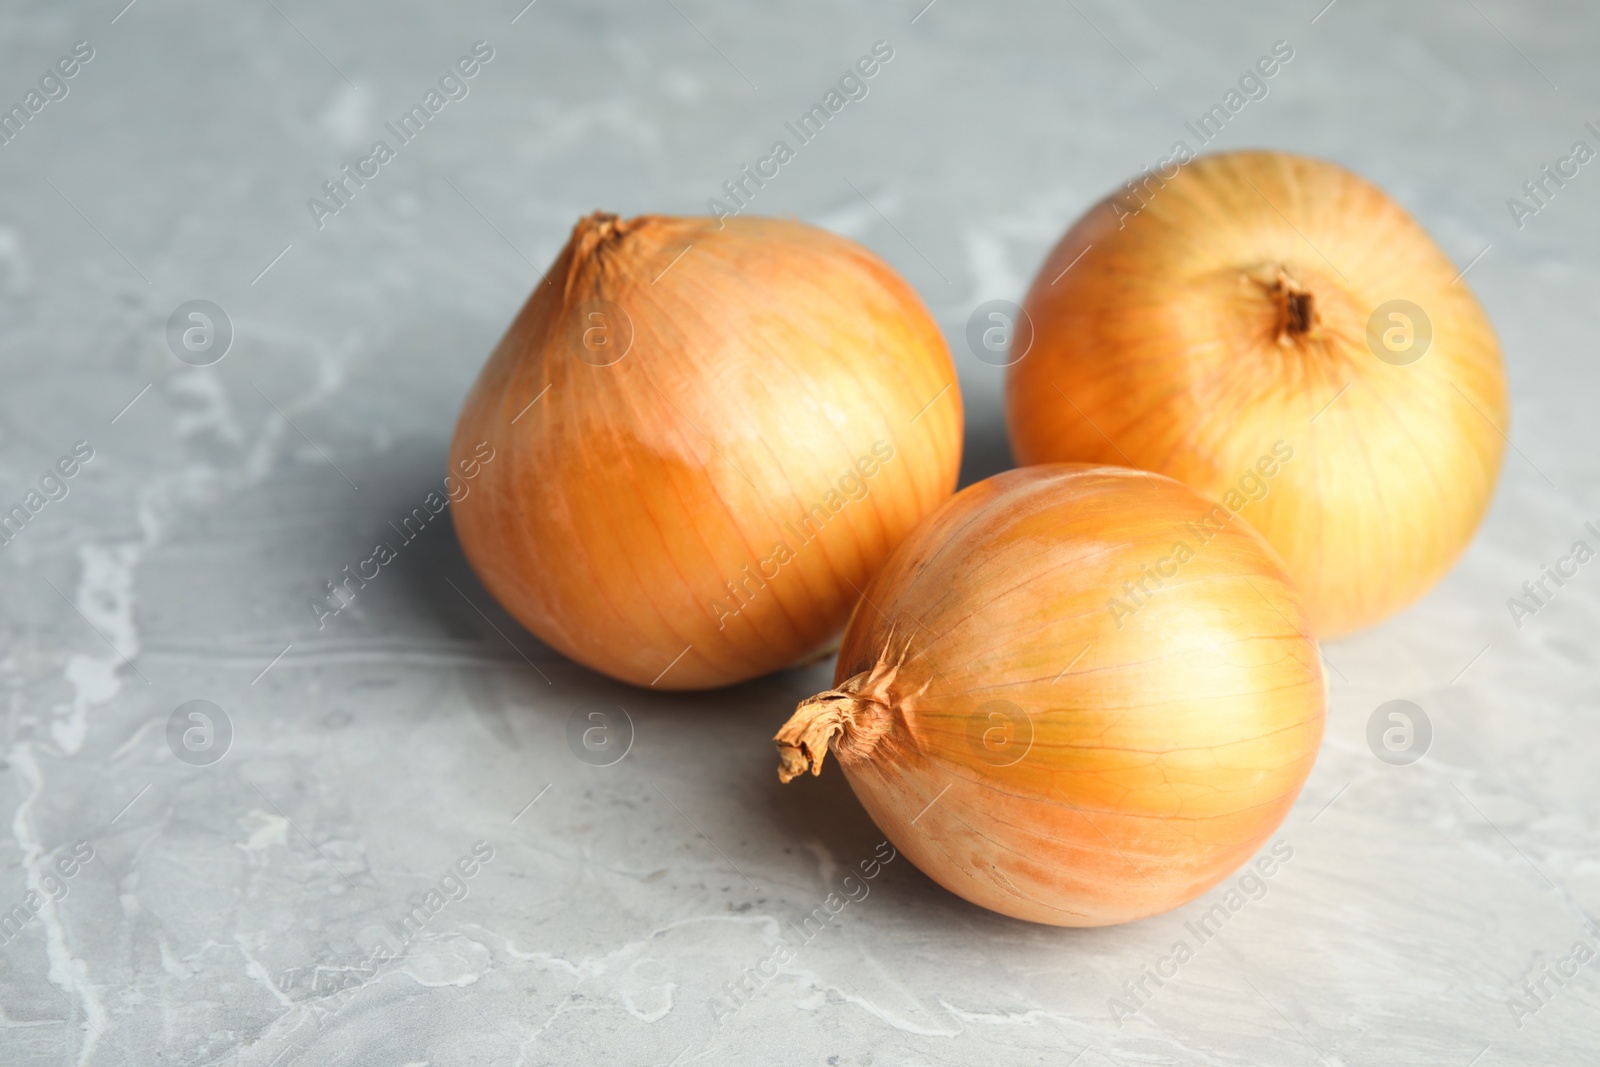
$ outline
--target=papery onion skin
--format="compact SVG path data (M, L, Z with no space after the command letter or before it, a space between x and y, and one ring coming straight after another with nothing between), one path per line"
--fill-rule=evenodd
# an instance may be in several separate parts
M574 660L625 681L668 690L730 685L815 656L837 638L858 593L901 538L955 489L963 416L953 365L939 329L911 288L878 258L852 242L798 222L755 218L617 217L598 213L583 220L484 368L461 411L451 450L452 471L484 440L498 451L451 510L461 544L478 577L504 607L539 638Z
M1425 594L1460 556L1490 503L1503 456L1509 419L1504 370L1494 330L1456 267L1402 208L1373 184L1329 162L1273 152L1240 152L1199 157L1170 178L1156 176L1091 208L1066 234L1042 267L1023 306L1033 325L1033 347L1008 371L1005 408L1013 451L1020 463L1087 461L1131 465L1179 478L1216 500L1233 489L1276 439L1285 439L1296 452L1263 499L1245 502L1241 514L1273 543L1299 584L1316 634L1333 637L1376 623ZM1432 322L1433 340L1420 359L1403 366L1377 358L1366 337L1374 311L1394 299L1411 300ZM1281 275L1309 296L1318 324L1298 333L1274 284Z
M1011 917L1064 926L1102 926L1158 914L1199 896L1247 860L1285 817L1309 773L1323 732L1325 697L1319 655L1293 584L1270 545L1241 520L1220 521L1213 503L1172 479L1127 469L1064 464L1010 470L964 490L913 531L870 585L846 630L832 691L804 703L777 737L784 780L821 767L825 743L878 827L927 875L968 900ZM1125 615L1109 608L1148 568L1175 572ZM1180 540L1193 548L1185 563L1162 566ZM1204 542L1188 527L1209 513L1213 530Z

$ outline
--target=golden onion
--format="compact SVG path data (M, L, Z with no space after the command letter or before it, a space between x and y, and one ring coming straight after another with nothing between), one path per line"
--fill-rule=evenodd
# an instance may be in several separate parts
M1314 628L1321 636L1335 636L1378 621L1427 592L1462 552L1490 502L1505 447L1508 411L1504 372L1494 331L1456 268L1405 210L1369 182L1331 163L1271 151L1202 156L1173 174L1151 174L1090 209L1055 247L1031 287L1024 308L1033 326L1032 348L1007 372L1006 409L1012 448L1019 462L1089 461L1131 465L1176 477L1241 514L1275 546L1299 584ZM1294 453L1269 485L1254 470L1280 438Z
M1324 692L1319 658L1296 591L1278 556L1254 530L1180 482L1123 468L1048 464L1006 472L963 490L915 529L869 585L846 630L832 689L802 703L777 737L782 780L819 770L830 748L871 817L897 848L933 879L974 903L1017 918L1073 927L1112 924L1159 913L1195 898L1247 860L1285 816L1309 773L1323 732Z
M814 657L834 640L865 583L906 533L953 492L961 450L962 412L953 366L939 330L914 292L881 260L849 241L795 221L594 215L584 218L485 366L461 411L450 454L453 471L485 440L498 450L495 461L479 468L474 491L451 510L461 544L478 577L507 610L546 643L583 664L627 682L676 689L724 686Z

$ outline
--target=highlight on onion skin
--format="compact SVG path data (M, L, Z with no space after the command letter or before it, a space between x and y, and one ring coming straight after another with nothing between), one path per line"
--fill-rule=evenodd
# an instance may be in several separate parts
M1269 151L1200 156L1173 176L1149 175L1092 208L1069 230L1041 268L1024 303L1035 337L1030 351L1007 372L1006 404L1009 435L1018 463L1085 461L1129 465L1168 474L1219 500L1239 485L1266 442L1286 438L1297 452L1262 500L1241 492L1242 515L1274 545L1299 583L1316 634L1338 636L1379 621L1417 599L1438 581L1465 548L1490 503L1504 452L1509 415L1504 371L1494 331L1457 268L1403 209L1373 184L1331 163Z
M598 213L584 218L483 369L460 414L449 457L453 471L485 440L498 451L451 513L465 554L484 585L514 617L542 640L574 660L624 681L671 690L725 686L812 658L832 645L862 588L903 536L953 492L961 456L962 408L953 365L939 329L911 288L883 262L855 243L794 221L753 218L618 217Z
M871 817L897 848L940 885L985 908L1021 919L1064 926L1108 925L1154 915L1196 898L1246 861L1284 819L1309 773L1322 736L1325 698L1319 655L1294 586L1275 552L1252 528L1173 479L1128 469L1064 464L1014 469L965 489L916 528L867 589L846 630L832 690L805 701L777 736L782 781L820 770L830 750ZM1125 581L1149 591L1131 613L1107 606L1129 598Z

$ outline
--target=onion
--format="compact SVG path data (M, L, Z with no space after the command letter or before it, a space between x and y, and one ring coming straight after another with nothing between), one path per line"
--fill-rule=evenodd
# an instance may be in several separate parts
M1176 477L1240 513L1275 546L1299 584L1315 633L1332 637L1378 621L1425 593L1460 555L1489 505L1501 463L1508 420L1504 372L1494 331L1458 271L1413 219L1377 187L1331 163L1278 153L1244 152L1201 157L1174 175L1154 174L1089 210L1056 246L1035 280L1024 306L1034 330L1032 349L1007 372L1007 422L1018 462L1091 461L1135 466ZM1254 469L1278 438L1294 453L1268 485Z
M777 736L782 781L819 770L830 747L876 825L927 875L975 904L1021 919L1068 926L1105 925L1157 914L1196 897L1244 862L1284 818L1310 771L1323 729L1324 692L1319 658L1296 591L1276 554L1255 531L1175 480L1121 468L1049 464L1009 471L963 490L911 533L868 587L846 630L832 690L804 701Z
M624 681L675 689L727 686L815 656L835 639L864 584L912 527L954 491L961 449L962 411L952 363L940 331L914 292L882 261L852 242L795 222L771 220L593 216L585 217L482 371L461 412L450 453L451 470L477 469L476 489L451 510L462 547L483 584L528 630L570 658ZM476 468L472 450L485 440L498 450L495 462Z

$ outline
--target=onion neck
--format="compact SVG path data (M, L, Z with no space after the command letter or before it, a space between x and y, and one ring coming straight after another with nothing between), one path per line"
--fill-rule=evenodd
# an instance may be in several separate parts
M575 226L570 240L576 257L582 261L606 250L643 224L647 217L643 216L628 220L611 213L596 211L581 219Z
M1297 343L1311 335L1321 321L1313 292L1304 287L1280 267L1267 289L1276 307L1276 319L1274 335L1279 344Z
M553 276L564 275L564 296L568 301L615 293L629 283L652 280L684 249L683 235L699 226L699 220L655 215L642 215L627 219L611 213L596 211L578 221L555 268L549 273Z
M775 737L780 760L779 781L786 783L808 771L818 776L829 748L843 765L869 758L879 741L890 729L895 716L883 688L894 672L877 669L850 677L841 685L800 702L792 716Z

